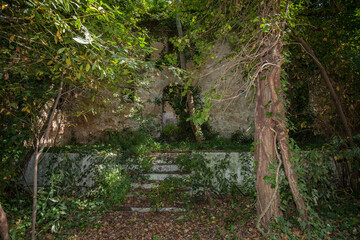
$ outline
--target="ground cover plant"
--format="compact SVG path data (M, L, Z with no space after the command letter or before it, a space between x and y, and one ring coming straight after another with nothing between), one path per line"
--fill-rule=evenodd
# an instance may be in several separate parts
M160 212L146 213L136 213L117 211L125 195L111 183L121 177L117 172L116 176L112 175L117 168L109 168L109 172L102 173L110 177L115 176L109 182L100 185L99 192L84 198L75 195L65 197L63 192L55 182L60 180L58 175L50 185L50 191L40 191L40 196L45 197L39 208L44 218L40 218L40 224L45 231L41 236L46 239L60 238L71 239L106 239L110 238L149 239L166 239L178 237L185 239L240 239L244 238L254 239L283 238L296 239L307 238L342 239L357 238L358 230L360 204L356 197L346 192L346 188L338 188L342 184L338 176L333 175L334 171L332 163L328 161L333 152L325 156L317 151L307 153L301 166L304 175L300 175L306 185L306 197L315 211L309 223L311 227L303 231L294 216L295 208L285 201L283 203L284 216L276 220L271 227L275 230L272 234L263 237L256 229L255 193L253 188L245 188L241 185L234 189L228 185L232 182L227 180L223 182L222 189L216 188L211 184L212 179L221 177L221 169L226 169L226 162L214 171L205 167L206 160L199 156L191 157L187 155L180 157L179 164L196 172L193 179L183 181L178 179L168 179L150 194L154 211L168 202L179 201L187 211L178 213L164 213ZM284 178L280 188L283 199L291 199L291 194L286 187L286 181ZM178 187L186 188L193 187L197 194L192 197L186 193L180 192ZM323 149L335 150L340 141L336 141ZM25 227L19 222L16 229L17 234L21 234L21 228ZM126 191L125 185L118 181L120 187ZM255 184L254 177L248 184ZM101 179L107 181L106 177Z

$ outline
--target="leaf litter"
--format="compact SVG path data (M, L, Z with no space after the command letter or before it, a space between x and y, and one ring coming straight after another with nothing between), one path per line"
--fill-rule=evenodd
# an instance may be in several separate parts
M94 224L81 228L72 229L66 233L68 239L81 239L85 240L92 239L135 239L143 240L152 239L156 240L165 239L178 239L176 240L197 239L263 239L260 234L256 229L256 224L255 219L256 215L255 206L255 200L241 197L217 197L205 200L199 199L184 206L188 210L183 212L145 212L145 213L125 211L109 211L102 215ZM49 239L52 235L48 235Z

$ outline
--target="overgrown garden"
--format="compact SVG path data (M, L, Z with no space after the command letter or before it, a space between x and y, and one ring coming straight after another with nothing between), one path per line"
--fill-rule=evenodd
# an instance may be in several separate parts
M163 239L354 239L359 237L360 201L360 149L360 8L357 0L250 1L244 0L176 0L87 1L77 0L16 0L1 2L0 75L0 236L4 239L92 239L96 238ZM68 145L59 145L61 116L87 119L110 110L119 115L126 115L138 124L136 129L108 130L90 140L91 144L80 144L75 141ZM155 161L151 155L160 152L181 153L174 161L181 171L192 173L183 179L169 178L147 192L153 213L123 212L133 181L146 183L150 180L142 177L150 172ZM229 101L244 94L254 106L254 124L246 131L240 128L226 139L212 129L210 110L215 100ZM178 123L165 125L157 135L152 116L143 116L142 111L144 103L138 95L138 89L146 89L157 73L166 70L177 78L179 83L168 86L163 93L163 99L154 99L160 106L166 100L178 117ZM238 84L225 96L219 94L217 85L204 95L194 83L205 64L215 58L211 52L220 41L228 43L232 52L223 59L237 64L223 64L221 78L231 77ZM160 52L160 58L152 61L153 44L164 37L165 32L168 39L168 52ZM233 166L229 156L234 152L240 153L241 164L242 182L237 181L237 175L227 170ZM226 158L214 163L204 157L203 152L223 152ZM181 206L185 212L164 213L159 210L167 204ZM27 183L25 173L30 161L33 165L32 184ZM130 115L123 109L129 102L134 108ZM47 172L41 169L46 164Z

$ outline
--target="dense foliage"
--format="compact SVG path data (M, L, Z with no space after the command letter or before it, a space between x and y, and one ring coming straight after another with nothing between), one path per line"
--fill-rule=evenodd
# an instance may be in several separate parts
M336 92L340 99L347 117L355 135L359 133L359 85L358 81L359 75L359 44L359 29L360 25L359 18L359 9L357 1L308 1L304 4L300 1L293 4L296 9L291 16L290 22L295 28L296 34L306 39L316 55L325 67L329 74ZM314 135L322 135L328 139L334 136L334 134L343 136L344 132L329 94L319 74L319 70L304 49L290 37L287 53L286 73L288 73L289 89L288 95L291 102L289 112L296 128L293 135L297 138L308 138Z
M64 111L71 115L83 116L86 120L87 114L97 114L102 108L109 107L112 95L102 95L103 88L115 92L119 92L119 85L136 85L140 77L134 78L140 68L148 67L140 56L148 51L145 40L146 32L137 30L137 18L133 12L142 12L142 6L135 3L117 6L115 2L83 1L11 1L2 5L1 16L2 27L1 50L1 107L1 163L2 187L6 187L11 181L18 182L16 179L24 166L24 161L34 139L41 136L53 99L62 83L65 90L62 95L58 111ZM99 104L88 104L97 102Z

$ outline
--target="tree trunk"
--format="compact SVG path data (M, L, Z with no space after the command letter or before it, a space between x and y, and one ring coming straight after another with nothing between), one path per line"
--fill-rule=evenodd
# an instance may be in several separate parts
M8 224L6 216L6 214L2 208L2 207L0 203L0 237L2 240L6 240L10 239L8 231Z
M188 110L190 117L190 122L191 128L193 132L197 143L200 144L202 141L201 127L198 125L194 123L193 118L196 112L195 108L193 95L191 91L191 89L187 89L187 100L186 98ZM182 70L186 70L186 61L184 51L180 51L179 53L180 61L180 66ZM183 32L182 28L181 21L178 15L176 17L176 23L178 34L178 35L182 40L183 36ZM180 8L180 0L176 0L179 6Z
M279 207L280 201L278 190L278 178L281 161L283 162L285 171L296 206L302 220L307 221L307 215L305 202L298 189L298 178L293 168L293 163L290 161L291 157L291 153L288 141L287 126L285 115L285 110L281 88L281 67L283 63L282 48L282 31L276 27L272 27L271 34L262 34L261 38L263 39L265 53L261 60L261 70L256 83L256 98L255 121L255 141L256 145L255 158L257 162L257 170L256 168L257 179L256 185L257 193L258 228L260 223L265 230L268 231L271 220L276 217L281 216L281 212ZM268 18L276 14L280 11L280 0L276 0L266 2L260 6L260 13L263 18ZM276 184L274 189L263 179L267 176L271 176L268 167L272 164L276 164L276 159L279 159L275 180ZM278 146L281 152L281 156L277 150Z
M339 115L344 126L344 129L348 138L351 147L354 147L354 143L353 138L350 127L347 120L342 108L341 103L335 92L333 87L329 78L326 70L322 64L318 59L311 48L310 47L306 42L305 40L300 37L293 35L293 38L303 46L306 51L314 61L318 67L320 71L322 77L329 91L331 97ZM291 29L294 34L294 31L291 27Z
M37 194L38 166L38 162L41 155L46 145L46 142L49 137L49 134L51 129L51 125L54 118L55 112L61 96L63 87L63 78L61 81L59 90L56 98L53 105L50 113L48 116L47 126L44 132L44 135L40 137L36 137L35 154L34 160L34 164L33 197L33 201L32 222L31 239L34 240L36 239L36 224L37 202Z
M200 126L194 124L193 120L191 118L190 122L192 130L195 136L196 141L199 145L202 141L202 135ZM191 92L191 90L188 90L187 95L187 104L190 116L191 117L195 115L195 108L194 104L193 95Z
M264 178L271 175L269 171L269 166L272 164L276 164L275 151L275 136L271 129L272 127L272 120L266 116L266 111L270 112L272 110L264 107L271 99L271 93L267 79L262 79L266 74L260 74L256 82L256 92L255 123L255 141L256 147L255 151L256 171L257 213L259 222L267 233L269 230L269 225L274 218L281 216L280 208L280 198L279 193L272 188L270 183L266 182Z
M282 44L280 40L273 50L273 57L275 61L272 71L268 77L272 98L273 111L272 116L272 120L274 124L274 128L277 133L277 142L280 149L285 171L293 197L295 203L298 211L303 222L307 222L307 214L305 202L298 189L298 177L294 170L294 164L290 161L292 154L290 149L288 140L289 138L287 130L287 125L285 113L285 107L283 101L284 97L281 90L281 67L283 62L283 58L281 54L282 48Z
M255 142L256 146L255 150L256 172L257 210L258 221L257 228L262 232L260 225L264 228L266 232L269 232L269 225L273 219L282 215L280 208L280 196L277 187L272 188L271 183L266 182L265 177L273 177L269 170L270 165L277 164L276 157L276 137L273 130L273 122L270 116L273 110L273 106L270 104L272 99L270 84L270 76L273 69L273 65L276 64L277 56L271 46L277 41L276 37L269 37L264 32L258 37L265 40L262 47L267 53L259 60L262 64L261 68L262 68L256 80L255 113ZM271 1L271 4L266 2L262 5L259 5L259 13L263 18L267 18L280 10L276 8L275 2ZM271 6L275 3L275 7Z

